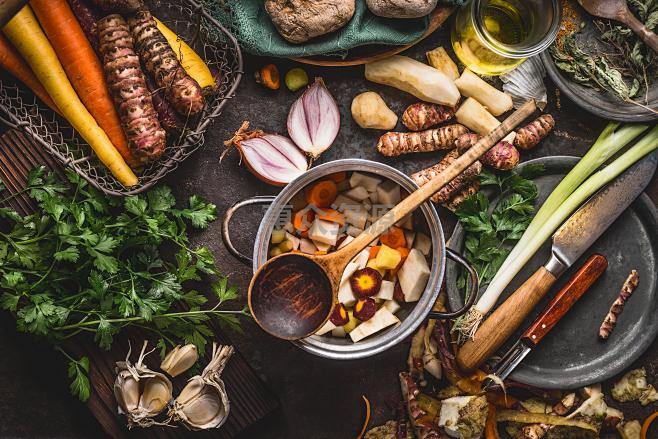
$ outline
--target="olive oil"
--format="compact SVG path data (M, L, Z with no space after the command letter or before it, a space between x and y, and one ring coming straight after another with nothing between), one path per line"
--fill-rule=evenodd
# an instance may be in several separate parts
M492 0L490 1L480 1L462 8L457 15L452 31L451 38L453 49L463 64L476 73L487 75L497 75L510 70L526 58L514 56L514 47L525 42L532 24L532 15L525 9L522 1L506 0Z

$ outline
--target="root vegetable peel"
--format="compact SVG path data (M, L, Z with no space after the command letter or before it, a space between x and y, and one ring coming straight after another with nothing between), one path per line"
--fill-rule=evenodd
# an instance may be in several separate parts
M237 148L248 169L259 179L269 184L277 186L284 186L304 173L309 166L306 156L291 140L284 136L265 133L261 130L248 131L249 122L245 121L232 138L224 142L227 148L220 157L220 161L233 145Z

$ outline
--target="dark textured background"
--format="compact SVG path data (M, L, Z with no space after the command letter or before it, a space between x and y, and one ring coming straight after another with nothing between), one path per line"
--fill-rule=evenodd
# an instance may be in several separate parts
M372 426L392 418L392 407L399 398L397 372L404 369L408 347L408 342L377 356L359 361L342 362L320 359L263 333L251 321L244 321L245 335L231 334L233 342L281 400L281 409L243 434L240 438L324 438L339 439L355 437L359 430L364 414L361 394L367 395L373 405ZM0 437L33 437L88 438L102 437L103 433L86 407L69 395L65 368L61 357L30 337L17 333L10 314L2 313L0 324ZM219 159L223 140L229 138L243 120L249 120L254 128L285 133L285 123L289 106L300 92L292 93L283 87L277 91L266 90L254 83L253 72L257 67L273 60L284 74L293 64L288 61L247 58L244 78L236 96L206 135L206 146L187 160L167 181L180 198L196 193L216 204L220 214L238 200L255 195L275 194L278 190L261 183L239 164L238 154L234 150L220 164ZM384 161L409 174L439 160L434 154L400 159L383 159L373 148L380 131L359 129L349 116L352 96L367 90L377 90L398 115L414 98L391 88L365 82L362 67L346 68L306 68L311 77L321 75L339 103L342 117L341 130L333 146L321 157L320 162L355 157ZM590 115L562 97L559 110L554 87L549 83L549 111L556 118L556 131L536 149L523 154L523 159L552 155L583 155L605 124L604 120ZM218 220L194 239L210 247L233 282L245 293L251 271L228 254L221 241L221 226ZM235 239L246 253L250 251L262 208L257 206L250 211L244 211L234 219ZM448 41L448 33L444 28L407 53L413 57L424 60L424 52ZM658 363L658 341L631 367L647 366L650 382L657 383L655 367ZM641 408L637 402L622 406L628 418L643 419L658 407ZM648 192L658 204L658 182L655 178ZM452 215L442 210L441 215L449 232L452 226Z

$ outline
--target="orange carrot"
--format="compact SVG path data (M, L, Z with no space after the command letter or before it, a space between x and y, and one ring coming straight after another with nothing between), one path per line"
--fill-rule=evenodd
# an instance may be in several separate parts
M380 242L385 245L392 248L405 247L406 243L404 232L401 228L395 226L391 226L380 238Z
M316 216L320 219L340 224L341 226L345 225L345 219L343 215L339 212L333 209L328 208L318 209Z
M647 434L651 425L658 416L658 412L654 412L648 417L647 417L643 423L641 431L641 439L647 439Z
M41 25L56 53L69 79L80 99L121 155L131 167L139 167L139 162L132 154L108 89L102 67L90 43L85 36L81 27L66 0L32 0L30 3Z
M29 66L18 52L2 33L0 33L0 67L7 71L22 82L33 91L35 95L41 99L45 104L59 114L60 112L48 93L34 74Z
M492 404L489 404L488 409L488 414L486 419L485 428L485 439L499 439L500 437L498 433L497 427L496 414L496 406Z
M303 233L309 230L310 226L314 219L314 214L313 210L309 209L302 209L294 214L293 219L293 225L295 229Z
M331 181L338 183L347 179L347 173L344 171L340 172L338 172L330 174L327 176Z
M408 256L411 250L406 247L396 247L398 248L394 248L401 254L401 260L397 268L400 268Z
M376 259L378 252L379 254L380 246L372 246L374 247L370 247L368 260Z
M335 200L337 196L337 186L332 180L322 180L309 187L306 192L306 202L318 207L329 207Z

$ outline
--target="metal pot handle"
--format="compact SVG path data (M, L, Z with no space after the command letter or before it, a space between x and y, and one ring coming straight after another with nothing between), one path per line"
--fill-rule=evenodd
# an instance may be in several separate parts
M436 319L440 320L445 319L453 319L461 316L467 312L473 305L477 296L479 286L479 282L477 273L467 260L457 253L447 247L446 252L447 257L461 265L468 271L470 279L470 284L468 300L461 309L453 312L444 312L430 311L428 315L430 319Z
M270 204L277 198L273 196L257 196L239 201L229 208L224 215L222 227L222 236L225 246L232 255L242 262L249 266L253 262L252 258L243 254L235 248L231 240L229 227L231 219L236 212L243 207L256 204Z

